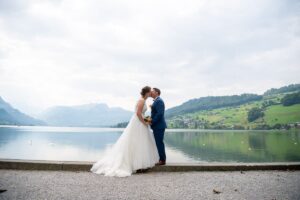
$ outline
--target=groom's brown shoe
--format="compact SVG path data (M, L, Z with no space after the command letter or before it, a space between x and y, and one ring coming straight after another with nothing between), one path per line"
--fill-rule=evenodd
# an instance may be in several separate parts
M167 163L164 161L160 160L159 162L155 164L156 166L161 165L165 165Z

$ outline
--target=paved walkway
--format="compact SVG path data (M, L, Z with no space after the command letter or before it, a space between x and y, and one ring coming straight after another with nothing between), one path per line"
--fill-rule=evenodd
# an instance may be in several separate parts
M94 199L162 199L183 200L194 199L239 199L237 200L246 199L277 199L300 199L300 171L261 171L233 172L151 172L140 174L136 174L130 177L124 178L106 177L87 172L53 171L33 171L11 170L0 170L0 189L8 190L0 194L0 199L61 199ZM214 189L221 192L220 194L214 194Z

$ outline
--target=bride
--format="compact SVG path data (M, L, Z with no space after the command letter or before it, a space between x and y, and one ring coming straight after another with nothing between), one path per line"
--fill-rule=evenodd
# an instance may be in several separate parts
M91 172L98 174L102 174L106 176L111 176L124 177L129 176L133 173L140 169L144 169L152 167L156 164L159 159L159 157L156 145L153 134L149 126L149 123L145 122L144 117L147 107L145 102L148 97L150 97L151 92L151 88L147 86L141 89L141 97L138 101L135 108L135 113L131 118L127 126L115 144L112 145L112 147L108 148L104 154L104 157L92 165Z

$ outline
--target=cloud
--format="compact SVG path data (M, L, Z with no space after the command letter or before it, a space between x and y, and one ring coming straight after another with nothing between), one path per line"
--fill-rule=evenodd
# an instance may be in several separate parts
M35 114L50 106L57 105L70 105L94 102L105 102L112 106L120 106L132 110L139 93L140 88L146 85L156 86L162 89L164 98L168 108L191 98L210 95L227 95L248 92L260 93L269 88L299 82L298 74L300 73L299 61L300 45L300 5L298 1L271 0L249 0L241 1L235 0L221 1L198 0L176 1L139 1L135 0L125 1L68 0L44 1L31 0L27 1L14 0L0 2L0 95L20 109L31 114Z

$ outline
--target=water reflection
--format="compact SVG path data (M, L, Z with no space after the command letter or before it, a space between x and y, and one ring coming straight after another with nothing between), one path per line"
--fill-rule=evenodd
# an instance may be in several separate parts
M121 130L90 129L86 128L80 128L36 127L0 127L0 157L3 158L28 159L43 160L76 160L91 161L102 155L104 149L109 145L115 142L121 134Z
M293 161L300 161L300 148L299 144L300 138L300 133L291 131L276 132L272 131L257 131L253 132L247 131L203 131L169 130L165 135L166 150L168 162L270 162ZM52 127L2 127L0 129L0 158L24 159L47 160L53 160L94 161L100 159L106 147L114 143L122 133L122 129L84 128Z
M203 131L199 132L173 132L166 134L165 139L167 144L172 147L183 152L183 153L197 161L218 162L271 162L294 161L300 161L299 130L298 132L286 131L281 132L279 131Z

